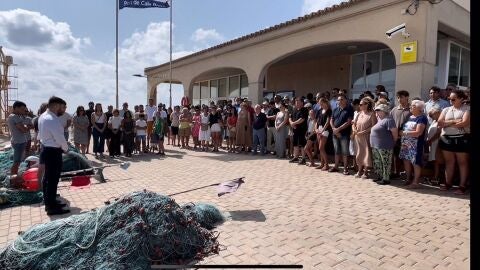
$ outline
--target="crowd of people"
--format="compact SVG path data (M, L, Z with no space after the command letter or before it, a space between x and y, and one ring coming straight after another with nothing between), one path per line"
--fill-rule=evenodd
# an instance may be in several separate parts
M58 155L70 139L82 154L89 154L90 142L93 141L92 151L96 158L104 158L105 151L113 158L151 153L165 156L164 143L189 150L219 152L222 148L228 153L260 155L272 154L281 159L333 173L338 171L348 176L353 169L355 178L371 179L381 185L389 184L391 179L399 178L402 173L408 188L419 188L422 169L431 163L433 170L432 183L442 183L441 190L451 189L455 179L459 178L459 186L455 193L464 195L468 184L470 137L470 106L469 91L460 90L451 83L444 89L434 86L429 89L429 100L425 101L418 97L411 99L407 90L396 91L397 106L391 101L382 85L377 86L375 92L365 91L358 99L350 100L346 91L335 88L330 91L293 98L277 96L253 106L250 100L239 97L221 104L208 104L168 108L163 104L154 105L154 99L149 99L147 106L135 105L132 112L125 102L119 110L110 105L104 113L102 104L90 102L87 109L79 105L73 116L65 112L66 104L62 99L54 97L47 103L40 105L36 118L22 101L16 101L8 120L14 157L11 174L17 174L19 165L24 158L36 151L44 161ZM59 133L45 130L45 119L58 121ZM47 199L51 205L47 208L57 210L50 191ZM55 177L60 172L49 170L50 179ZM71 130L74 138L69 138Z

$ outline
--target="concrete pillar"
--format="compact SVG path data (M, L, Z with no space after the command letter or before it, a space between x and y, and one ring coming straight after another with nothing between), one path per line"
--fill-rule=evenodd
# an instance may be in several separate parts
M153 79L147 79L147 100L151 98L153 98L154 102L154 104L157 104L157 93L156 88L159 82Z
M407 90L410 94L410 100L414 97L419 97L425 100L426 98L426 91L434 84L434 80L435 64L430 63L426 62L416 62L416 63L397 65L396 70L396 91L401 90Z
M263 100L263 82L249 82L248 97L248 99L252 101L252 105L258 104L262 102Z
M434 6L428 3L422 3L418 11L418 16L414 16L409 19L412 21L416 21L416 25L412 23L411 34L410 38L404 41L417 40L417 62L413 63L400 64L400 44L395 46L397 67L396 65L396 90L408 90L411 98L415 97L419 97L427 101L429 97L427 90L434 85L436 53L437 47L437 42L438 20L437 13ZM410 26L407 22L407 32Z

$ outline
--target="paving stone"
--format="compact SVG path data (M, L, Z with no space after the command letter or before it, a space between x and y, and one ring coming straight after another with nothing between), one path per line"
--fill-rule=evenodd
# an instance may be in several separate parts
M193 152L166 145L166 158L159 158L155 155L134 156L130 168L126 171L116 167L106 168L104 174L109 180L101 185L94 180L90 188L71 190L68 181L59 182L59 192L72 209L82 212L103 206L105 201L133 191L146 189L164 194L175 193L244 176L245 182L236 193L218 197L214 186L174 196L177 203L207 202L217 205L223 212L240 211L250 211L251 214L229 219L226 223L216 229L220 234L218 241L227 248L218 255L207 258L202 264L301 264L307 269L468 269L470 252L470 210L468 197L445 196L435 190L418 192L400 188L396 184L383 188L370 181L362 181L337 173L328 173L269 157L263 158L237 154ZM0 248L17 237L19 231L54 218L46 215L41 204L0 209Z

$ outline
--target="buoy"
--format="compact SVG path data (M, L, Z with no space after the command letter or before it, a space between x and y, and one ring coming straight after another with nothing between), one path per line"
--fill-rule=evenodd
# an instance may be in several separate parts
M36 191L37 191L39 187L38 178L38 168L30 168L23 173L22 177L24 182L24 186L27 190Z

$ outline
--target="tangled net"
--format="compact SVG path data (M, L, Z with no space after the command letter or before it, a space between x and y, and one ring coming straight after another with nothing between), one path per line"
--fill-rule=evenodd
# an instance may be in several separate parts
M225 219L221 212L214 206L209 204L201 203L195 204L187 204L181 207L184 209L186 215L197 220L201 226L205 228L210 230L214 228L225 221Z
M13 165L13 149L9 149L0 153L0 189L0 198L0 208L39 203L43 200L43 193L40 192L12 189L9 175L11 166ZM62 155L62 172L66 172L91 168L90 163L87 158L80 154L78 149L71 145L69 145L69 153ZM26 162L22 162L19 167L18 175L22 175L28 167Z
M148 269L152 263L163 264L186 264L201 260L210 255L219 253L218 235L202 227L198 220L196 215L189 215L185 209L190 208L201 213L201 208L210 211L217 208L188 206L180 207L173 199L153 192L144 191L129 194L99 209L32 227L0 252L0 269ZM220 220L207 219L217 224Z

